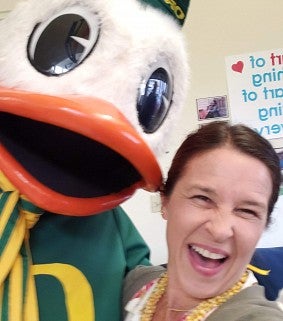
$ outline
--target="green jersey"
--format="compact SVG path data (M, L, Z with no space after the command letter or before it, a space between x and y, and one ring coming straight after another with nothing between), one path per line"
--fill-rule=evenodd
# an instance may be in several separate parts
M121 321L121 293L123 279L127 272L140 264L149 265L149 251L147 246L129 218L122 209L119 207L97 215L82 217L72 217L47 213L43 214L39 221L31 231L30 244L33 261L32 270L35 276L39 309L40 321Z

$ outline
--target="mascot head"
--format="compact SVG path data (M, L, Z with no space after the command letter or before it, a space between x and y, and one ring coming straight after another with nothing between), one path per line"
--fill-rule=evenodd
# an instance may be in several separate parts
M137 188L153 191L157 190L161 182L161 172L157 159L163 152L185 100L188 75L186 50L181 32L188 6L189 0L81 0L31 0L21 2L0 24L0 170L18 191L39 207L55 213L69 215L90 215L115 207L132 195Z

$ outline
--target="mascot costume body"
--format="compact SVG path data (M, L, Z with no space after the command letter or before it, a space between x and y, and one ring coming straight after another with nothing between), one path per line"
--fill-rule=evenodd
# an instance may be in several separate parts
M164 0L28 0L20 3L0 24L0 188L0 321L120 321L122 280L127 272L139 264L149 264L148 248L127 216L118 205L133 195L134 191L140 187L148 191L156 191L161 183L161 171L156 158L164 152L165 142L185 100L187 72L186 55L180 28L184 21L189 0L172 1Z

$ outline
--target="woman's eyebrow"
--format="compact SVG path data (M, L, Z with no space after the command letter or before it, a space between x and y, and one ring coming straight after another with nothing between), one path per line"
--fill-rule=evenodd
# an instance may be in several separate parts
M194 191L194 190L210 194L215 194L216 196L216 192L213 189L199 184L194 184L196 185L193 185L189 187L188 188L189 192L190 190Z

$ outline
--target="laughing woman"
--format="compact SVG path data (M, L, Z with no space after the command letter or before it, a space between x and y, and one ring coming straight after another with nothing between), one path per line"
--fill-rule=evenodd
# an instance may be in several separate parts
M263 288L256 284L256 279L247 268L258 241L270 221L273 208L278 196L281 179L279 159L269 142L249 128L242 125L230 125L223 122L214 122L202 127L196 132L188 136L176 153L169 171L167 180L161 192L162 200L162 215L167 221L167 239L169 256L167 270L162 271L160 267L140 267L129 274L125 282L126 321L260 321L283 321L283 313L276 304L265 299Z

